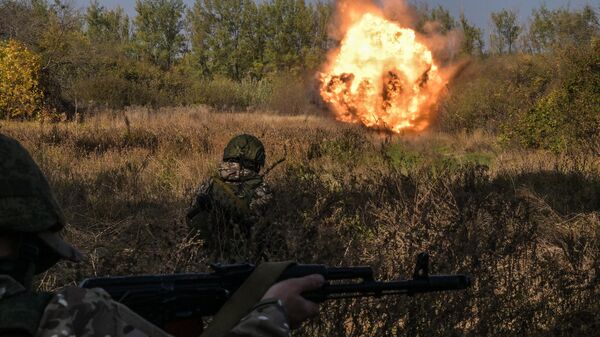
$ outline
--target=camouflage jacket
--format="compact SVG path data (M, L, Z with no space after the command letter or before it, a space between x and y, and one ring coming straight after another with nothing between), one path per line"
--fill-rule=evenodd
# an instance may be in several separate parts
M207 207L206 204L211 197L211 191L217 180L232 187L238 197L246 203L252 217L259 217L263 215L273 199L272 192L261 176L257 172L241 167L240 163L230 162L223 162L220 166L217 175L204 183L199 187L188 212L188 219L193 218L201 210Z
M107 293L99 288L91 290L73 287L69 287L55 294L44 310L37 332L35 337L166 337L170 335L145 320L121 304L111 299ZM290 333L286 317L280 302L269 301L257 305L252 312L233 328L227 337L256 337L260 336L269 337L288 337ZM7 275L0 275L0 300L27 291L23 286Z

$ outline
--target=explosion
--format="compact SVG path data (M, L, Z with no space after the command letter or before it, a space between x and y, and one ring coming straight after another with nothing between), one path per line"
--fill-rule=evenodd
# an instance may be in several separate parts
M402 27L374 13L366 12L349 25L339 49L331 58L326 70L319 75L321 83L320 93L325 102L329 104L339 121L353 123L361 123L369 127L384 129L398 133L404 131L424 131L429 125L431 111L446 83L433 59L432 52L422 43L418 41L414 30Z

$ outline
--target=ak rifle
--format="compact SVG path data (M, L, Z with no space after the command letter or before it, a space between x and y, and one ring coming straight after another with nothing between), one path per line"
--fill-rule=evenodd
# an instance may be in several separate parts
M113 298L159 327L164 328L180 321L196 320L201 322L201 318L215 315L224 304L254 271L255 266L251 264L223 265L211 265L214 272L181 274L108 277L86 279L79 286L85 288L101 288L108 292ZM470 278L465 275L429 275L429 256L423 252L419 256L412 280L378 281L374 279L373 270L369 267L329 267L322 265L309 265L295 264L286 269L279 280L301 277L313 274L321 274L327 282L321 289L303 294L304 297L316 303L343 298L352 298L379 297L393 295L411 295L424 293L467 289L470 285Z

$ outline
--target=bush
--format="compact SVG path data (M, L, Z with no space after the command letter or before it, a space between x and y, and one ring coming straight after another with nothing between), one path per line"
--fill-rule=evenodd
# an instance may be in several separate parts
M594 43L588 48L583 47L570 48L561 52L557 56L559 67L554 74L555 78L553 88L531 108L516 116L516 122L509 125L505 125L503 133L507 139L519 142L521 146L548 149L558 152L578 150L589 150L600 138L600 43Z
M132 61L122 59L106 63L101 63L94 65L98 70L89 77L80 77L75 86L76 95L86 103L86 107L99 105L115 109L120 109L130 106L150 106L155 107L174 106L192 103L192 80L183 68L174 67L168 71L164 71L155 66L145 62Z
M519 55L513 55L477 61L470 65L459 77L454 80L449 94L441 104L438 124L442 130L453 132L465 130L470 131L478 129L485 129L492 132L499 132L502 124L509 116L518 115L520 111L528 109L544 92L546 87L551 80L551 71L543 56Z
M247 79L240 81L235 81L221 76L210 80L202 80L195 83L192 101L198 104L203 104L222 110L258 109L290 115L302 114L308 109L310 104L304 81L297 76L289 74L273 74L260 80Z
M594 42L587 46L570 47L550 54L538 55L515 55L479 61L472 65L454 81L449 94L441 103L438 127L444 131L455 132L463 130L470 132L479 129L484 129L500 136L504 143L519 147L547 149L558 152L588 150L593 149L600 139L600 58L600 43Z
M211 80L203 80L195 84L195 91L196 95L195 99L197 103L204 104L220 109L228 110L229 109L244 109L250 107L253 102L253 88L257 86L257 82L248 80L239 82L223 77L217 77Z
M5 42L0 42L0 118L22 118L20 119L35 117L41 111L43 94L38 87L40 70L40 57L29 50L19 42L12 40Z

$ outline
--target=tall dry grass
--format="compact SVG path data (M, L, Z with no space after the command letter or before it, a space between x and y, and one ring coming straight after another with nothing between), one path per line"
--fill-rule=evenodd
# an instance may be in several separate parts
M87 276L192 271L205 271L208 260L201 241L188 235L183 218L196 186L213 173L225 144L232 136L244 132L255 134L265 142L269 163L287 154L287 161L267 177L278 198L270 212L271 226L262 228L266 236L273 239L269 253L272 258L333 265L372 265L381 279L411 276L415 256L422 251L430 251L434 273L469 273L475 281L470 291L406 297L325 303L320 318L307 325L298 335L328 336L596 336L600 328L600 161L597 157L553 155L549 153L515 151L500 147L494 138L482 132L470 134L385 135L315 117L284 117L256 114L218 114L197 107L154 111L134 109L122 112L104 112L79 123L52 124L0 122L0 131L23 141L48 176L70 222L66 237L87 253L88 261L80 266L64 262L40 278L40 288L49 289L76 283Z

